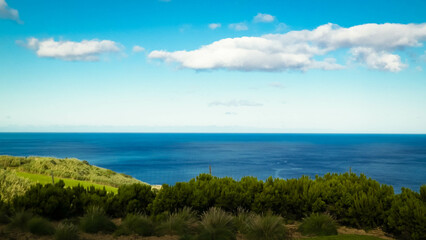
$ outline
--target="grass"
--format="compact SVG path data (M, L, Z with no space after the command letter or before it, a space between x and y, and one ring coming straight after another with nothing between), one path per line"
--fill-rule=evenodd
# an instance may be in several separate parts
M96 233L101 232L108 233L112 233L116 228L115 224L109 219L102 208L93 206L81 219L80 223L80 227L83 232L90 233Z
M52 235L55 233L55 229L52 224L51 222L50 222L46 219L39 217L34 217L28 221L28 230L32 233L36 235L42 236L47 235Z
M138 214L128 214L120 226L115 233L115 234L119 236L122 235L126 235L137 234L141 236L151 236L154 234L155 226L153 222L150 218L149 216Z
M337 226L335 222L332 218L332 217L326 214L321 214L315 213L310 216L304 219L298 229L302 234L302 235L309 236L324 236L337 235Z
M54 176L68 179L72 179L91 182L109 186L118 187L124 184L144 183L130 176L112 171L113 170L106 169L91 165L87 161L83 161L73 158L67 158L61 159L50 157L40 157L36 156L24 157L19 157L3 155L0 158L0 167L13 170L18 172L22 172L45 175L48 176L53 172Z
M332 236L328 236L316 237L308 238L306 239L313 240L384 240L382 239L377 237L361 235L336 235Z
M95 188L102 189L105 187L106 191L116 193L118 192L118 188L106 185L103 185L86 181L77 180L71 179L66 178L54 177L55 182L60 181L58 180L63 180L65 184L65 186L70 187L80 185L86 188L87 187L94 186ZM51 176L44 175L31 173L21 172L16 172L16 176L22 177L28 179L33 182L43 184L47 184L52 183L52 181Z

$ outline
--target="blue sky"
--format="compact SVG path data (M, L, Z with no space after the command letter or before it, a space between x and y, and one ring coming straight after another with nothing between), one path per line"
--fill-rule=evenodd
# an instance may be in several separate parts
M426 32L425 1L208 1L183 0L83 1L76 0L46 1L0 0L0 131L20 131L195 132L261 132L346 133L426 133Z

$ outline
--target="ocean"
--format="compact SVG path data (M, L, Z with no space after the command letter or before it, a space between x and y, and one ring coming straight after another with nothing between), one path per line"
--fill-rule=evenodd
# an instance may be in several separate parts
M238 179L244 176L253 176L263 180L271 176L277 178L298 178L305 174L312 177L330 172L341 173L349 171L365 174L381 183L394 186L395 192L400 192L400 187L406 187L418 192L420 186L426 183L426 135L358 134L195 134L173 133L0 133L0 155L28 156L32 155L65 158L76 158L87 161L94 165L130 175L142 181L152 184L174 184L181 181L187 181L201 173L208 173L211 165L213 175L221 177L228 176Z

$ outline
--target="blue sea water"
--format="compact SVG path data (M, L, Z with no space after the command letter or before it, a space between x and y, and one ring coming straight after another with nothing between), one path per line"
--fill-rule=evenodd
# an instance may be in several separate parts
M426 184L426 135L382 135L360 134L179 134L157 133L0 133L0 155L8 155L27 156L31 155L50 156L61 158L73 157L88 161L92 164L130 175L151 184L173 184L180 181L187 181L201 173L207 173L210 165L214 176L230 176L236 179L246 176L255 176L263 180L270 176L282 178L296 178L306 175L313 177L317 174L322 175L328 172L346 172L351 168L354 173L362 173L385 184L393 185L397 193L401 187L407 187L418 192L420 185Z

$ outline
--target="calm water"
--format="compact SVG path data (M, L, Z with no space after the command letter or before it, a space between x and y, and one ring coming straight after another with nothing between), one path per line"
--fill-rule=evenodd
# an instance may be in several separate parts
M174 183L180 181L187 181L201 173L209 171L209 165L212 165L212 173L217 176L230 176L236 179L249 175L264 179L270 176L284 178L297 178L303 175L315 176L330 172L347 172L351 166L353 172L366 174L382 183L393 185L397 193L402 185L418 192L419 186L426 183L426 135L367 135L345 134L150 134L128 133L0 133L0 155L13 155L26 156L31 155L50 156L62 158L73 157L88 161L92 164L128 174L151 184Z

